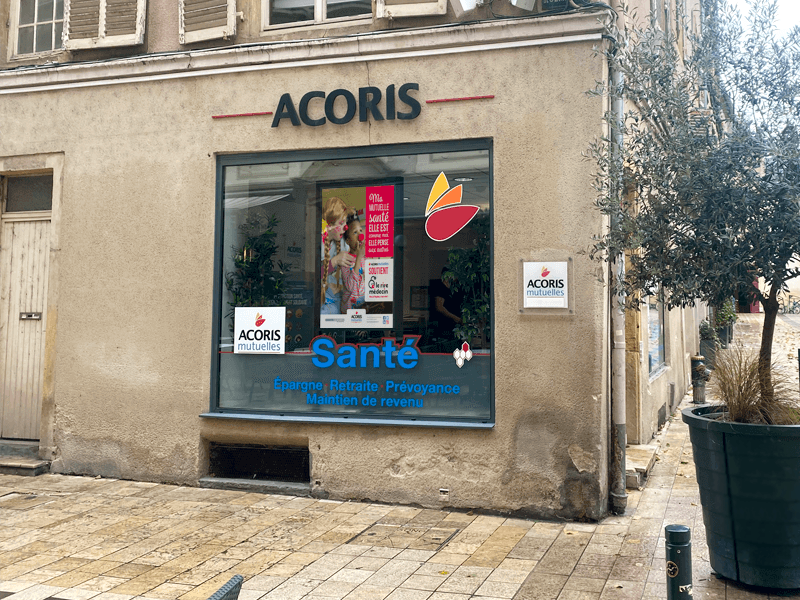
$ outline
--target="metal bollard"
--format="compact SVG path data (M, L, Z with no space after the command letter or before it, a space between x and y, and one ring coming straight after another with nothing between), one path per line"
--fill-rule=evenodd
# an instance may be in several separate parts
M710 378L710 370L706 368L704 356L693 356L691 359L691 374L693 398L692 402L696 404L703 404L706 402L705 397L705 384Z
M667 525L665 529L667 588L667 600L691 600L692 594L691 532L688 527L681 525Z

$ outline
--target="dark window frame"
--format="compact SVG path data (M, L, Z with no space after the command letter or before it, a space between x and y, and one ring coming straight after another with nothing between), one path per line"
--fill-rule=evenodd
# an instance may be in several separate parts
M494 346L490 355L489 418L481 420L454 417L432 418L352 418L348 417L288 414L261 412L245 412L234 409L227 409L219 407L219 349L223 294L224 172L227 167L309 161L339 160L483 150L488 151L489 159L490 253L490 280L492 284L492 293L490 325L492 332L496 331L494 289L494 251L493 184L494 156L493 141L489 138L425 143L418 143L310 150L217 155L215 193L215 226L214 245L211 362L209 410L200 417L265 421L313 422L405 426L467 428L493 428L495 423L495 355Z

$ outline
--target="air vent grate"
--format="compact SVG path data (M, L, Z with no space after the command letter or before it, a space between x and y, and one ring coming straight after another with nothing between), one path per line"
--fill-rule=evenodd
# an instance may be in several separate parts
M300 447L245 445L230 445L210 443L209 471L212 476L222 478L295 482L308 483L310 479L310 454L308 448Z

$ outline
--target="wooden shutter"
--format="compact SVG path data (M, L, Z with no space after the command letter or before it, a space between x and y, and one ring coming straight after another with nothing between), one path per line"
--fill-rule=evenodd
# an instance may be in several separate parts
M376 5L376 18L393 18L438 15L446 14L447 10L447 0L377 0Z
M227 39L236 35L236 5L235 0L179 0L179 42L183 44L222 38Z
M125 46L143 44L144 38L146 0L65 0L65 20L64 35L65 47L70 50L102 47Z

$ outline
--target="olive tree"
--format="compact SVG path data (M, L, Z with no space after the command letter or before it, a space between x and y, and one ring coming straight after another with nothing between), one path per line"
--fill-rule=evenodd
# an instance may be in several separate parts
M782 36L777 33L775 0L751 0L748 26L743 28L740 14L724 0L701 0L700 11L686 15L678 13L672 23L660 28L652 16L642 24L625 8L608 31L609 43L602 49L613 72L620 74L593 92L624 99L624 110L606 113L609 136L592 145L589 153L596 162L597 207L610 218L611 228L593 244L592 256L612 261L625 254L625 273L614 278L615 291L625 295L628 306L635 306L643 294L660 293L667 308L691 306L699 299L717 307L744 290L763 306L764 322L758 361L761 399L769 402L773 396L771 373L773 335L778 309L778 293L800 272L793 262L800 254L800 27ZM767 283L761 291L753 284L761 277Z

